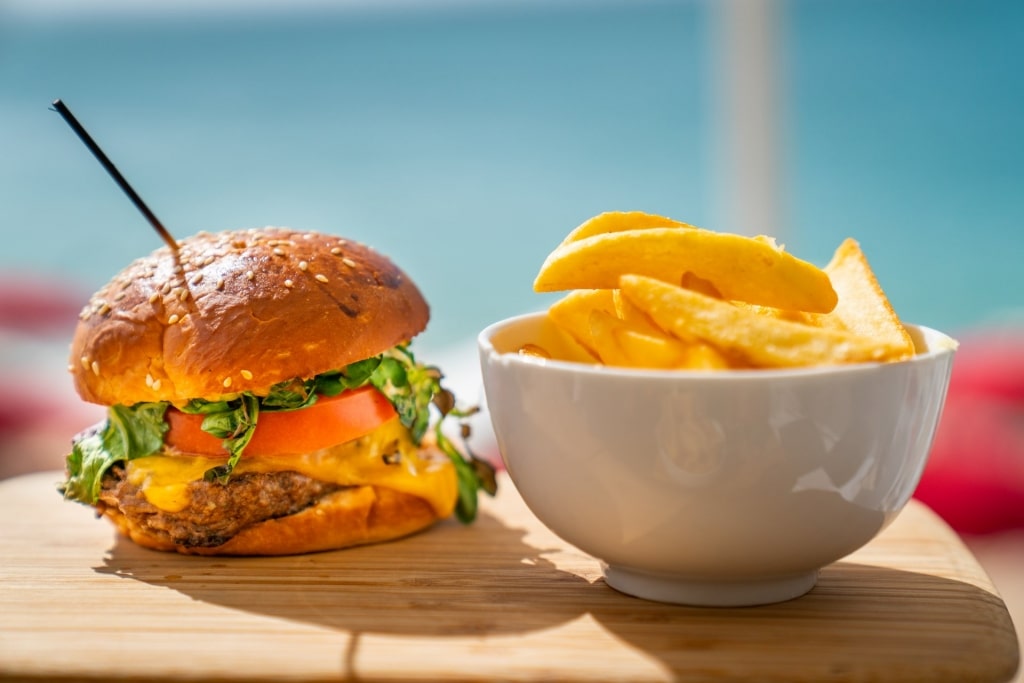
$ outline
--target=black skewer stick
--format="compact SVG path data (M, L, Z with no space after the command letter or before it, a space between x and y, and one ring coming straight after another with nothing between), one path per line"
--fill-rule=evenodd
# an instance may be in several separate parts
M143 201L62 101L58 99L53 102L53 110L60 114L120 187L128 196L136 207L144 216L170 248L176 258L178 254L178 243Z

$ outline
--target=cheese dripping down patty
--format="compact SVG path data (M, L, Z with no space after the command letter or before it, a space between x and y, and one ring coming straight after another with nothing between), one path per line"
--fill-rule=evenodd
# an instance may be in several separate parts
M407 430L396 417L363 437L306 454L283 454L272 456L242 457L233 472L233 477L246 472L269 473L283 471L294 471L315 479L344 486L371 485L417 496L427 501L441 519L452 513L457 495L457 482L454 468L446 456L432 450L422 451L411 439ZM126 463L127 480L139 488L149 503L166 512L179 512L190 504L189 483L202 479L205 472L225 459L188 455L168 448L163 454L133 459Z

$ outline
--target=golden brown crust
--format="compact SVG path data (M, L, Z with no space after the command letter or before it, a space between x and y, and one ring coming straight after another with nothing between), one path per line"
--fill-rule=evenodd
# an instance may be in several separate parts
M429 307L414 283L388 259L365 245L324 234L270 227L259 229L199 234L180 241L178 261L166 246L132 263L92 297L82 312L71 347L71 370L78 393L87 401L106 405L156 401L179 403L195 398L213 400L241 391L265 395L275 383L296 378L306 378L369 357L409 340L427 326Z
M177 545L134 524L114 507L105 508L102 513L113 521L120 531L137 544L150 549L196 555L216 555L255 556L288 555L325 551L397 539L425 529L439 519L428 502L416 496L388 489L365 485L342 489L323 498L315 505L295 514L259 523L247 528L220 546L195 548Z

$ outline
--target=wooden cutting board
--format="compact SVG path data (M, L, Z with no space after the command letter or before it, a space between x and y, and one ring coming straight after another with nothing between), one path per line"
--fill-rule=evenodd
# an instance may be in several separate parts
M477 680L695 680L826 681L830 680L941 681L1002 681L1011 678L1018 664L1018 644L1009 615L990 580L953 531L923 505L912 502L896 522L869 546L822 571L818 586L802 598L778 605L750 608L692 608L659 604L621 595L603 582L597 562L556 538L531 515L507 478L473 527L447 521L422 534L390 544L288 558L197 558L146 551L116 537L110 525L83 506L63 502L54 489L61 475L51 472L0 481L0 677L28 680L176 681Z

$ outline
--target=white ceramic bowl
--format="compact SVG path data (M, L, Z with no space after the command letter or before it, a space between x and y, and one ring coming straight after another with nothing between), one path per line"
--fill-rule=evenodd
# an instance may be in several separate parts
M654 600L696 605L749 605L776 602L800 596L815 586L819 569L862 547L894 519L913 493L922 473L944 401L956 344L948 337L928 328L911 328L920 353L906 362L798 369L712 372L627 370L585 363L547 360L516 353L526 343L538 344L559 356L582 353L548 321L545 313L535 313L498 322L481 331L478 341L486 403L501 454L512 480L533 513L558 536L601 561L607 583L622 592Z

